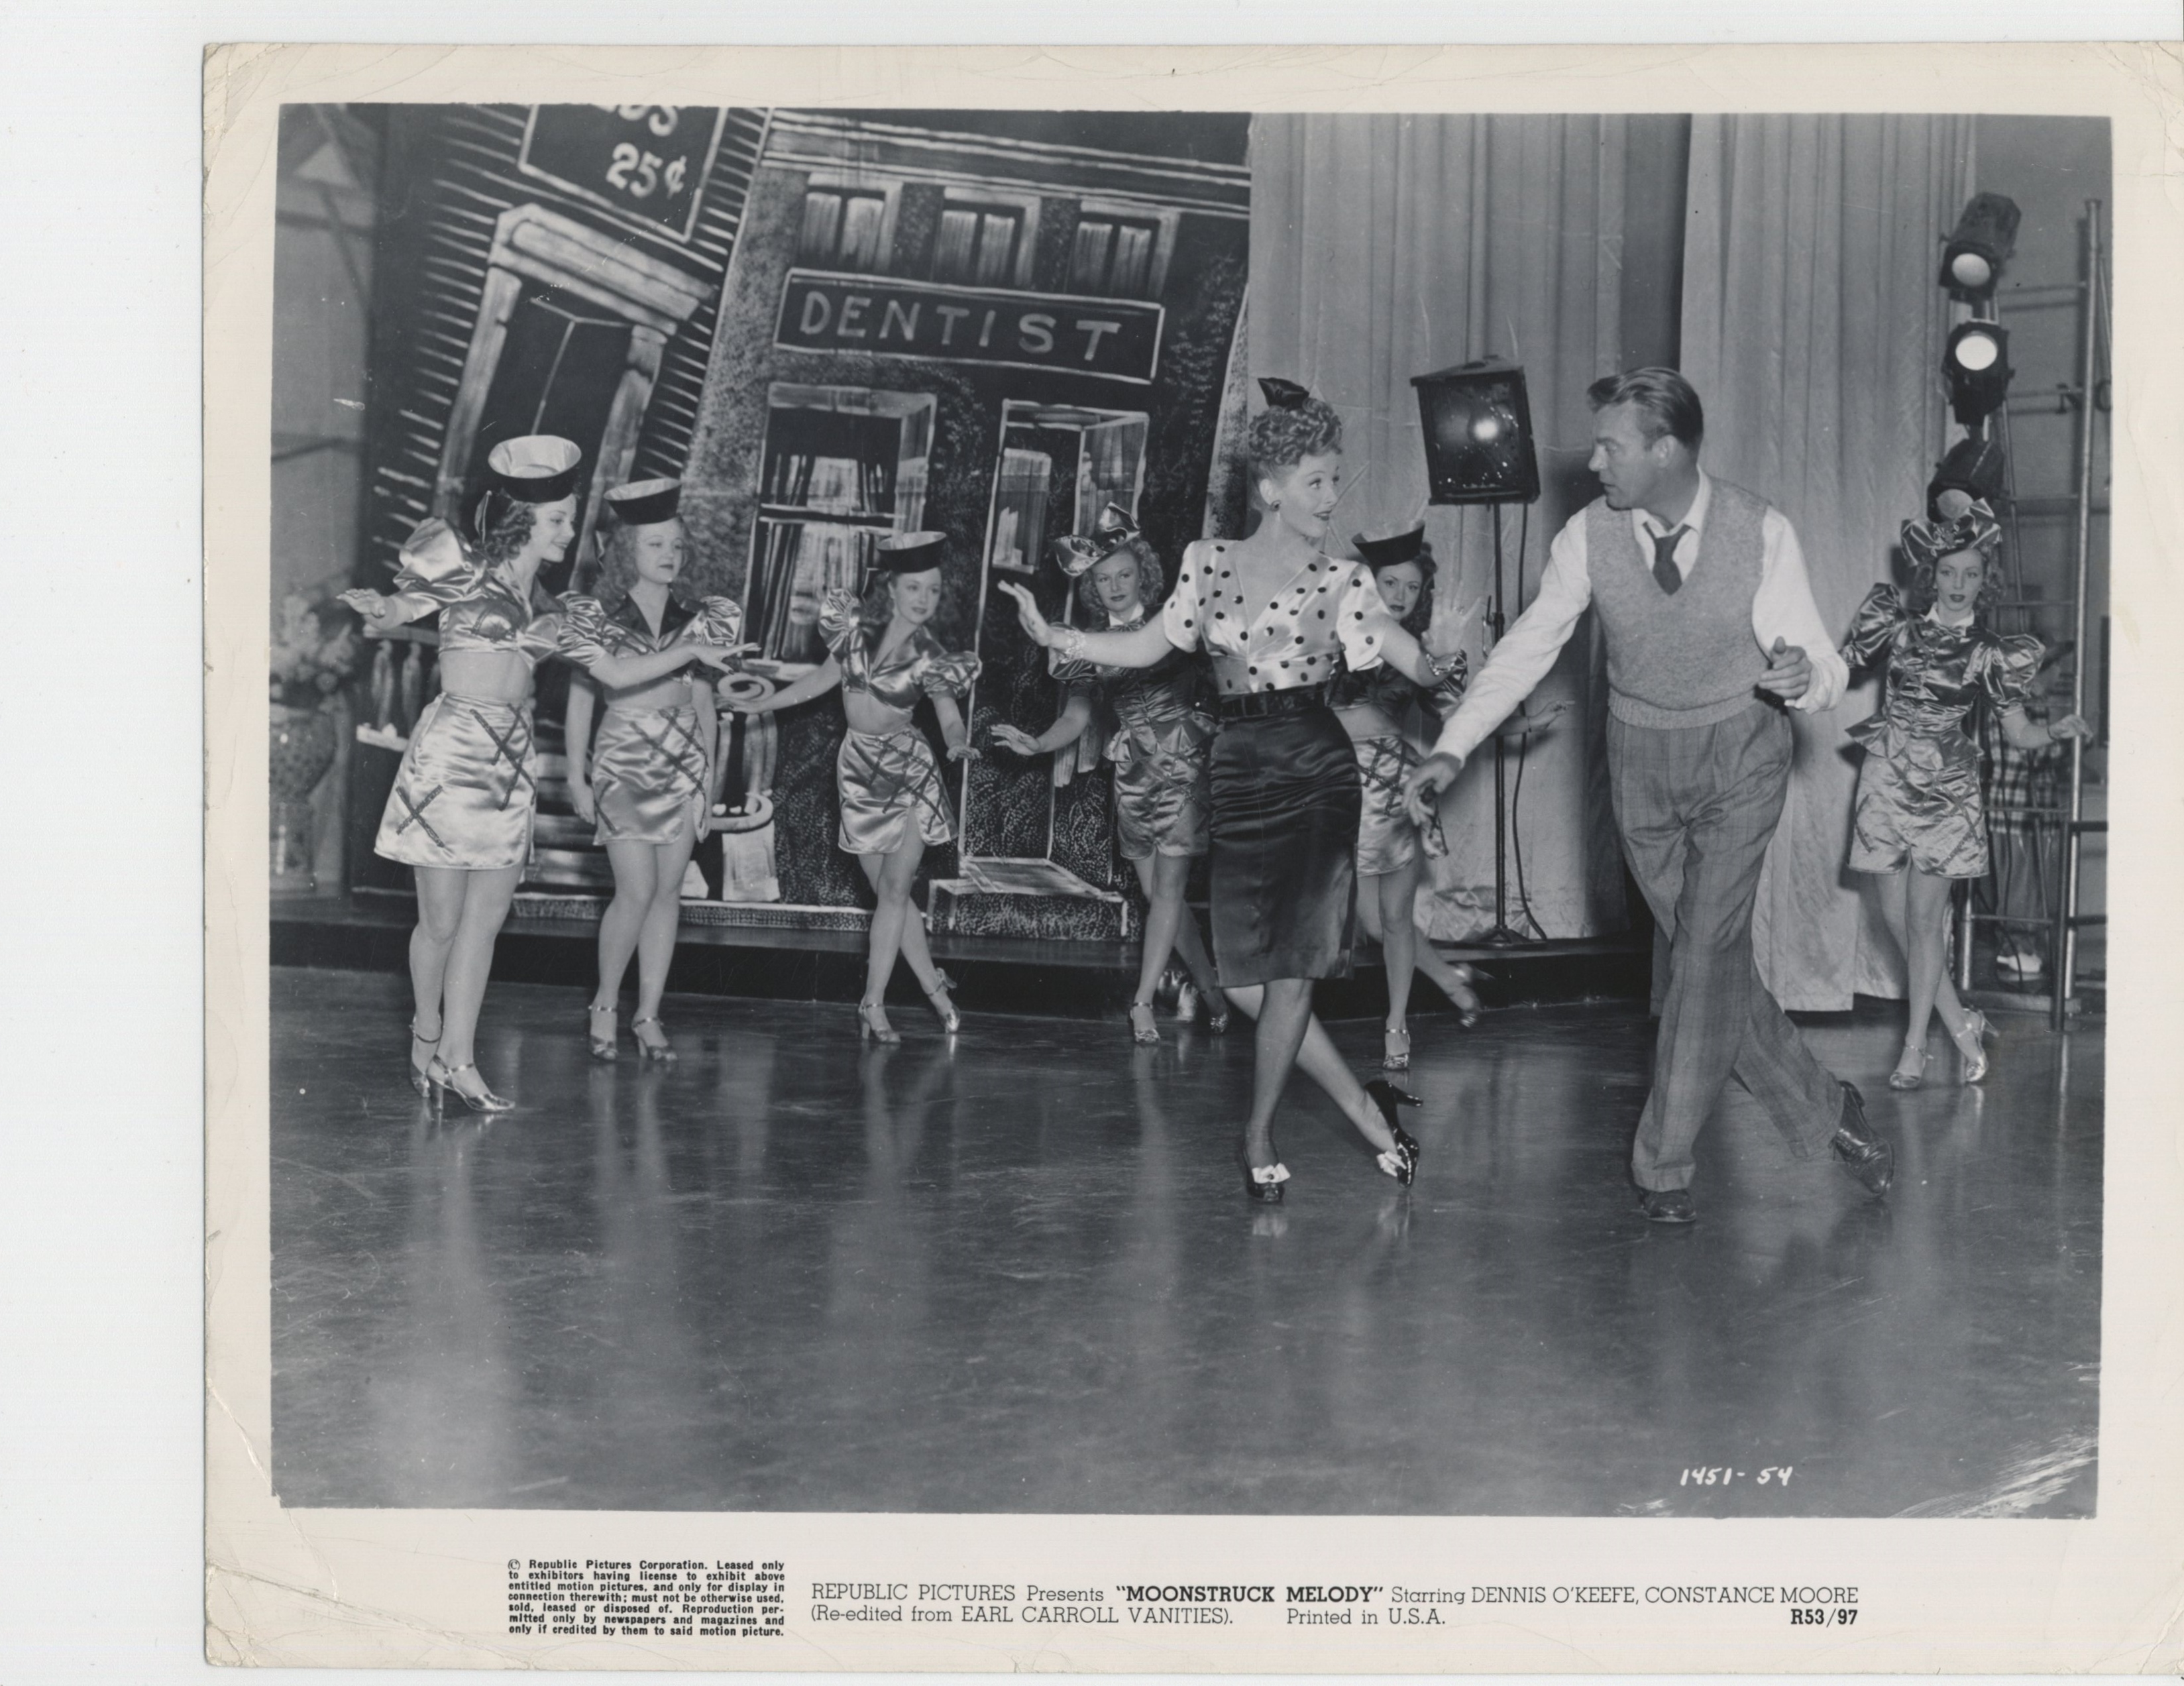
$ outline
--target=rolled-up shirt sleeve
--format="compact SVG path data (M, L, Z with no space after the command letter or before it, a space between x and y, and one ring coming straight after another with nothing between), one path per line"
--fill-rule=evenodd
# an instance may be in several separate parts
M1789 706L1811 713L1832 707L1841 699L1849 682L1847 665L1822 620L1812 594L1808 572L1795 530L1784 515L1770 507L1763 522L1763 573L1752 601L1753 632L1763 650L1770 651L1778 636L1789 646L1802 648L1813 668L1812 680L1805 694Z
M1565 525L1552 542L1539 595L1497 643L1458 707L1443 726L1434 752L1463 758L1507 718L1546 676L1590 603L1591 588L1584 516L1582 512Z

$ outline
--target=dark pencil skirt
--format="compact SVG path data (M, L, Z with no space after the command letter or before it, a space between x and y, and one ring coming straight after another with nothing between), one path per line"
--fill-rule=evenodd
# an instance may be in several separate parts
M1355 859L1361 817L1361 783L1354 747L1330 709L1318 702L1266 717L1223 718L1212 756L1211 905L1214 956L1222 985L1233 988L1281 979L1313 979L1348 974L1351 963Z

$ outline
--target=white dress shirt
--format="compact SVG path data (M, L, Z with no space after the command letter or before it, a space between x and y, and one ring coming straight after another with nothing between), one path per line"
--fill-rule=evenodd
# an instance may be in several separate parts
M1504 722L1548 672L1591 600L1585 511L1580 510L1554 538L1538 595L1493 649L1485 666L1440 734L1434 752L1462 759ZM1814 670L1807 692L1790 706L1808 712L1832 707L1848 685L1847 667L1819 616L1798 539L1786 517L1770 505L1763 517L1763 574L1752 602L1752 630L1762 650L1771 650L1775 638L1803 650ZM1680 576L1687 578L1699 555L1701 536L1711 503L1712 481L1701 471L1697 491L1673 555ZM1655 537L1672 530L1641 510L1630 514L1642 555L1653 555Z

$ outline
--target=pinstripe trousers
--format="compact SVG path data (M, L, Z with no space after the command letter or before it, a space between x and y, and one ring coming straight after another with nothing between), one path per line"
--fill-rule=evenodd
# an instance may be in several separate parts
M1757 1098L1797 1158L1808 1157L1831 1140L1843 1106L1840 1085L1818 1062L1757 974L1751 935L1757 885L1766 851L1784 807L1793 746L1792 726L1780 707L1755 699L1751 706L1714 725L1669 729L1635 726L1610 716L1607 734L1613 805L1628 861L1667 945L1669 977L1661 1007L1652 1084L1633 1144L1633 1177L1642 1189L1685 1188L1693 1176L1692 1145L1731 1076Z

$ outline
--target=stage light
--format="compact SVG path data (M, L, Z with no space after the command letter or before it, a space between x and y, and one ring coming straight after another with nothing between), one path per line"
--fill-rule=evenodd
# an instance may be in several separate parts
M1958 299L1976 304L1991 299L2001 271L2014 251L2014 241L2020 220L2020 209L2008 197L1982 192L1970 199L1945 246L1938 282Z
M2001 444L1992 438L1975 435L1960 441L1947 453L1927 488L1928 515L1930 520L1953 520L1962 516L1975 500L1985 502L1992 509L2002 497L2005 485L2005 458Z
M1534 501L1540 489L1524 375L1521 366L1497 359L1480 359L1412 378L1420 406L1431 502L1444 505Z
M2008 357L2008 332L1995 322L1976 319L1959 324L1948 337L1943 365L1953 412L1960 425L1983 433L1985 418L2003 403L2013 373Z

